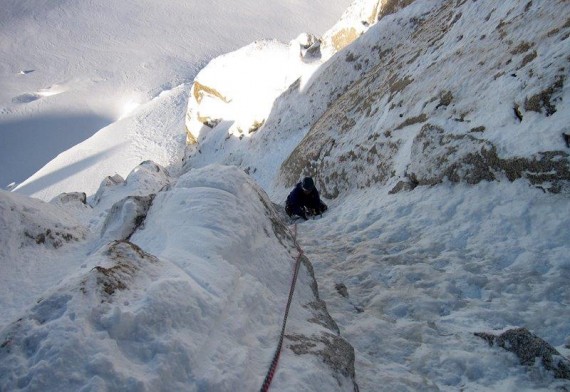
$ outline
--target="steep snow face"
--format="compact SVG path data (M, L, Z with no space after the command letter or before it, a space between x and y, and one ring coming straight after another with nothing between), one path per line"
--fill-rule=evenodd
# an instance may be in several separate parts
M51 283L48 291L2 330L0 337L0 390L63 390L98 389L123 390L254 390L260 387L278 343L284 309L296 260L300 260L299 274L289 317L279 376L273 382L274 389L286 391L311 390L317 385L332 391L355 391L354 351L342 337L319 297L311 263L297 249L294 237L280 221L267 195L242 171L234 167L210 166L183 174L173 185L146 198L135 194L156 190L156 186L168 178L157 164L144 163L124 181L105 181L88 215L94 220L90 241L61 259L67 260L65 280ZM33 221L67 232L73 221L60 215L61 208L20 196L16 198L4 193L2 207L27 219L33 207L41 214ZM1 278L20 283L25 279L10 270ZM34 229L35 223L26 223L26 230ZM20 232L2 226L2 232ZM86 234L75 226L72 233ZM13 224L19 220L6 213ZM65 205L63 196L55 202ZM2 240L17 245L15 239Z
M231 53L215 58L197 75L192 86L186 122L187 140L190 145L199 141L200 135L222 122L230 123L228 133L239 137L257 131L265 122L272 104L281 93L294 82L303 77L300 83L305 83L309 72L360 36L383 15L394 12L411 1L400 2L371 0L355 0L344 13L336 24L325 33L322 39L311 34L303 33L290 42L288 46L275 42L259 41Z
M369 187L373 184L404 179L414 184L435 184L445 179L475 183L482 180L528 178L532 183L554 192L567 192L570 174L567 146L561 135L568 131L570 90L567 83L569 50L568 42L570 5L565 1L554 1L547 4L518 1L504 2L498 5L487 2L415 2L398 13L385 17L359 40L333 58L323 72L333 75L345 85L352 84L323 114L281 168L282 181L291 186L302 175L315 175L326 196L335 197L348 189ZM326 80L333 78L318 75Z
M313 74L318 71L325 59L311 54L310 49L303 49L313 38L301 35L287 45L275 42L261 41L213 60L198 75L191 89L185 123L189 146L184 167L202 167L214 162L240 166L254 178L265 189L269 189L280 165L306 131L307 117L315 116L313 112L307 110L309 97L300 91L310 87Z
M221 122L199 132L200 143L189 148L185 169L180 170L185 85L175 88L114 124L115 129L140 131L137 143L111 132L97 139L106 166L75 173L69 187L84 175L93 192L57 195L49 205L16 195L0 196L2 247L1 301L0 390L249 390L259 388L276 345L294 263L299 252L291 232L280 223L270 199L280 203L294 177L311 172L325 195L335 197L324 217L299 224L297 240L304 252L279 367L272 387L276 390L355 390L355 380L362 391L546 390L568 390L568 380L558 380L537 361L525 366L501 347L491 347L473 333L489 336L513 327L526 327L567 356L570 352L568 302L570 206L565 186L568 159L559 131L566 130L568 91L562 68L567 66L568 2L489 2L485 1L383 1L378 25L323 64L298 42L295 55L307 70L274 100L264 123L256 132L228 134L230 126ZM285 45L262 44L232 53L204 71L209 81L223 80L223 70L249 63L245 53L285 59ZM223 97L230 91L244 103L248 91L204 84L197 91ZM61 165L45 187L53 192L74 166ZM288 66L260 75L272 86L281 86ZM84 235L66 242L50 241L51 228ZM128 166L156 154L167 167L146 161L129 173ZM72 155L90 157L88 142ZM250 176L235 168L210 163L215 161L241 166ZM173 132L165 138L160 123ZM502 173L509 181L480 181L498 179ZM122 141L134 147L121 151Z
M16 192L25 194L48 201L63 192L81 191L92 197L97 190L102 178L109 176L125 177L143 161L150 160L175 172L182 162L184 155L184 142L183 121L184 111L187 101L187 86L181 85L161 94L127 116L102 129L88 139L74 146L57 157L15 188Z
M200 71L192 86L185 123L188 144L194 145L190 150L187 167L198 167L206 165L213 161L240 166L253 176L265 189L271 189L279 167L315 121L321 116L340 91L344 91L352 81L338 78L334 70L338 64L332 63L333 73L321 70L329 67L328 59L360 36L382 17L408 5L410 1L355 0L343 14L337 23L320 38L309 34L302 34L287 45L279 45L274 42L258 42L215 59ZM249 150L255 150L255 154L245 153ZM196 148L200 154L193 154Z

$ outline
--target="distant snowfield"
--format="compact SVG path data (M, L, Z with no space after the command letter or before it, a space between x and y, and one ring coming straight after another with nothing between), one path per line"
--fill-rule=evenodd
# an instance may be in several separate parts
M334 24L351 1L346 0L282 1L262 2L243 0L228 2L128 0L118 2L107 0L89 1L5 0L0 15L0 139L0 187L5 189L10 183L21 183L60 153L85 140L101 129L113 124L105 133L112 134L140 132L135 122L115 124L154 99L162 97L178 104L169 114L174 118L167 124L152 124L153 132L183 133L184 98L195 75L210 59L260 39L276 39L287 42L304 31L320 35ZM65 178L70 169L68 161L37 176L22 189L23 193L32 194ZM126 151L108 146L111 150L105 153L81 150L82 161L73 163L76 169L90 166L112 150L117 155ZM115 174L103 172L100 177Z

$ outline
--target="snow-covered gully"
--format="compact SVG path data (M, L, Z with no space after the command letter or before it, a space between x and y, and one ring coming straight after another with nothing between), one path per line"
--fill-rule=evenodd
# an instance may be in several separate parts
M449 184L437 188L416 188L413 192L394 195L384 192L357 191L340 204L333 206L322 218L299 224L299 243L314 266L320 292L329 312L338 325L342 336L354 347L356 379L361 391L375 391L379 385L388 390L507 390L524 381L528 390L546 391L567 386L566 380L554 381L553 373L543 373L542 367L522 366L517 357L496 347L491 347L474 334L482 332L498 333L520 325L541 333L545 340L557 345L556 331L563 326L568 315L565 281L568 277L564 266L568 257L558 253L559 263L525 263L526 259L544 260L564 247L564 225L570 224L570 207L565 197L553 197L519 182L512 184L483 183L475 187ZM546 227L555 222L550 230L534 231L532 227Z

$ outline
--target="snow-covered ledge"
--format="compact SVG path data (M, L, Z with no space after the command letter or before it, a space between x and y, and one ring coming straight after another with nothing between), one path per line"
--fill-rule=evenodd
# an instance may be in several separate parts
M302 46L306 45L307 35L302 35L287 44L273 40L258 41L240 49L213 59L196 77L191 89L185 122L188 144L193 144L206 137L210 130L219 126L229 135L236 137L248 136L259 129L264 123L271 110L274 100L307 70L314 68L303 61Z

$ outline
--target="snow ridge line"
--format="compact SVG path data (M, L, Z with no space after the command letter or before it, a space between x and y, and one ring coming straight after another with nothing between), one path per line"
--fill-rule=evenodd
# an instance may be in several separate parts
M299 252L296 259L292 280L285 312L278 344L269 369L267 373L260 391L264 392L268 391L276 371L282 347L286 325L288 315L295 287L301 259L304 253L297 241L297 225L296 222L294 226L293 237L294 244Z

